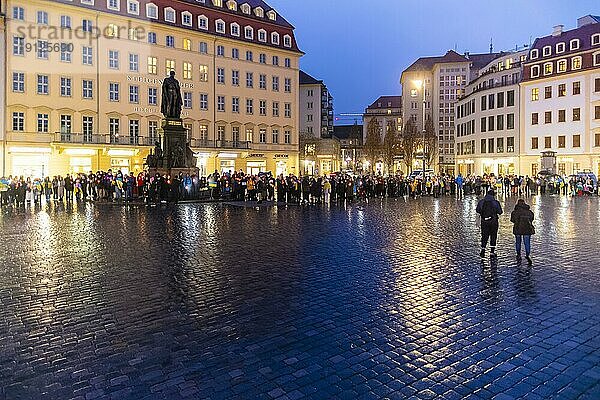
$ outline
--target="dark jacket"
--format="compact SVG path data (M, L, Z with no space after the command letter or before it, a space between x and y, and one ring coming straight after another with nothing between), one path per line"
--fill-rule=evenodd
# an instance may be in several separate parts
M533 225L534 215L532 211L530 210L530 206L526 204L516 204L514 211L511 214L511 222L514 224L513 229L513 234L521 236L527 236L535 234L535 230Z
M497 223L498 219L498 216L502 214L504 212L503 211L499 202L491 195L486 195L483 199L479 201L478 206L477 204L476 212L481 215L483 208L484 203L489 202L491 202L494 208L495 214L490 221L483 221L483 219L482 218L482 222L486 222Z

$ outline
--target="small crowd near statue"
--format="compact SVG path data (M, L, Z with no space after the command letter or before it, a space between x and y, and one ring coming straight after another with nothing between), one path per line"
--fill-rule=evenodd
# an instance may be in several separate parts
M307 176L284 175L274 176L269 173L247 174L242 171L216 172L204 177L180 173L174 177L143 172L136 174L110 170L33 179L20 177L0 178L0 206L66 202L94 201L117 202L142 201L147 203L172 202L203 199L236 201L279 202L294 204L318 204L340 202L364 201L372 198L417 197L427 196L438 197L447 196L484 195L491 190L507 196L526 196L550 194L558 195L587 196L598 194L598 184L595 176L590 173L582 173L568 177L556 176L521 177L517 176L466 176L436 175L428 176L423 180L421 175L401 176L333 174L326 176Z

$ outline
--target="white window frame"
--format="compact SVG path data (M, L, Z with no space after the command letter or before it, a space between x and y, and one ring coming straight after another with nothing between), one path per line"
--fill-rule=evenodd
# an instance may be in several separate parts
M580 47L580 40L578 39L572 39L570 42L570 50L578 50Z
M106 2L107 4L107 8L111 10L120 11L120 5L121 1L120 0L116 0L116 6L112 6L111 4L111 0L107 0Z
M239 37L240 35L240 26L238 23L234 22L230 24L230 34L233 36Z
M592 55L593 65L596 66L600 66L600 60L596 61L596 58L600 55L600 51L596 52L595 51Z
M259 29L258 34L258 40L261 42L267 42L267 34L266 30L262 29Z
M544 56L550 56L551 54L552 47L550 46L544 46L542 50L543 57Z
M153 3L149 3L147 4L146 5L146 17L152 19L158 19L158 15L159 11L158 6ZM150 11L150 10L154 10L154 12L152 15Z
M255 16L262 18L264 18L264 10L263 8L259 6L260 7L255 7L254 12Z
M582 57L580 56L576 56L571 59L571 70L580 70L582 67ZM574 63L575 65L575 60L579 60L579 68L575 68Z
M564 53L566 50L566 44L563 42L561 42L556 44L556 53Z
M251 12L251 8L249 4L245 3L241 5L240 8L243 14L250 15Z
M543 64L543 72L544 76L551 75L554 71L554 67L553 62L548 62ZM546 66L549 65L551 66L551 71L550 73L546 73Z
M186 11L185 11L181 13L181 20L182 25L192 27L193 25L193 16L190 12ZM186 16L189 20L190 21L186 23Z
M280 43L280 36L278 32L272 32L271 35L271 43L277 45L281 44Z
M539 77L540 75L540 66L538 65L533 65L531 68L531 76L532 78Z
M164 10L164 20L167 21L165 22L176 23L176 18L177 14L175 10L171 7L166 7ZM168 18L166 17L170 14L168 13L172 13L173 17L172 21Z
M198 29L207 30L208 30L209 26L209 18L204 15L201 15L197 17L198 22Z
M225 34L226 28L226 26L225 21L221 19L217 19L215 22L215 30L217 33L221 33ZM219 29L219 26L222 25L222 29Z
M291 36L286 34L285 36L284 34L284 38L283 42L285 47L292 47L292 41Z
M127 13L130 14L135 15L139 15L140 9L140 5L138 0L127 0ZM135 5L136 7L135 11L132 11L131 9L131 5Z
M568 60L566 59L561 59L557 61L557 65L556 72L558 73L562 73L567 71L568 65ZM564 62L565 64L565 70L563 71L560 70L560 66L561 62Z
M267 12L268 19L274 21L276 21L277 17L277 13L273 10L271 10Z
M228 9L233 11L237 11L238 7L237 2L234 0L228 0L226 4Z
M537 59L539 56L539 50L537 49L532 49L530 53L530 59Z
M591 42L592 46L599 45L600 45L600 33L596 33L591 36Z
M244 38L252 40L254 37L254 28L251 26L245 26L244 29Z

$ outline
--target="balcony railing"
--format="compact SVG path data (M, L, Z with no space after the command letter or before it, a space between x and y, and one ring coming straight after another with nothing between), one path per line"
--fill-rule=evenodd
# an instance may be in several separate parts
M56 132L54 136L54 142L60 143L81 144L102 144L115 145L138 146L152 146L159 139L154 137L146 137L134 135L121 135L97 134L71 133L61 132Z
M230 149L251 149L251 142L242 141L213 140L192 138L190 143L191 147L200 148Z

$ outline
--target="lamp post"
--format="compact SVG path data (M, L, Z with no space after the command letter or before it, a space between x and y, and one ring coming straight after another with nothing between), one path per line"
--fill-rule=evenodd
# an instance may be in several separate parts
M426 110L425 112L426 104L425 78L422 80L417 80L413 81L415 86L422 89L423 96L422 113L422 134L423 146L422 153L423 161L422 159L423 169L422 168L423 175L423 184L425 188L425 175L426 165L425 152L426 130L425 122L426 116Z

